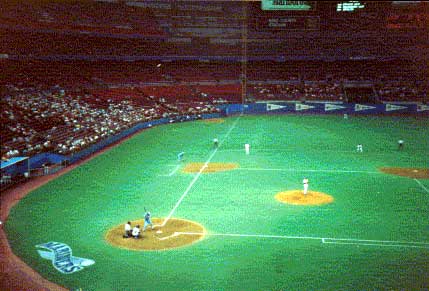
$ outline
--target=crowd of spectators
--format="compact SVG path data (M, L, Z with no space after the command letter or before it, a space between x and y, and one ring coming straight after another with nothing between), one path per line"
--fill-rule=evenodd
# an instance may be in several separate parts
M399 81L388 81L381 85L377 86L377 93L380 99L384 101L408 101L413 100L411 101L427 102L429 101L427 87L425 88L423 84L410 84L409 82Z
M40 61L31 65L10 61L11 66L6 67L9 85L14 78L21 81L20 85L10 86L2 93L0 118L1 124L1 155L5 157L24 155L28 156L45 151L69 154L120 132L138 123L161 118L170 118L171 122L186 120L198 115L217 111L216 105L227 103L243 103L243 92L246 92L246 102L261 100L295 100L348 101L350 97L345 89L361 88L363 84L371 95L371 100L386 101L427 102L428 85L413 71L396 70L391 73L382 63L360 62L348 62L343 65L318 62L302 62L282 64L257 62L248 64L246 88L242 88L243 84L240 64L216 62L183 62L163 63L158 66L154 63L129 63L114 62L102 64L97 62L88 67L85 61L67 63L57 62L53 64ZM336 78L346 74L344 70L350 71L348 78ZM363 66L367 67L363 74L359 71ZM400 69L407 66L399 62ZM53 81L60 85L52 87ZM69 87L63 86L70 80Z
M309 100L332 101L341 101L346 102L350 99L348 95L352 91L356 91L357 95L353 99L357 98L361 100L360 102L369 102L364 98L364 94L370 94L372 102L376 100L379 102L389 102L393 101L400 102L419 102L426 103L429 101L428 96L428 88L421 84L414 84L413 82L399 81L390 81L382 83L370 82L366 81L362 83L354 81L350 82L344 82L347 86L347 90L342 86L343 82L336 81L313 81L305 82L292 81L280 83L260 83L249 85L248 91L249 101L260 100L297 100L304 101ZM365 84L365 88L362 88L362 84ZM356 85L356 89L352 88Z
M170 122L183 121L182 117L186 119L206 113L213 113L218 111L213 105L202 102L185 103L180 105L176 104L170 104L163 98L157 98L148 95L148 100L152 102L150 106L144 106L131 97L127 98L105 99L86 93L82 94L70 93L60 89L53 91L48 90L42 91L27 89L19 89L9 85L9 94L1 101L5 109L0 113L2 142L1 149L2 158L9 158L21 155L30 156L34 154L46 151L56 152L62 154L70 154L133 126L138 123L163 118L168 118Z
M249 86L249 95L258 100L299 100L303 101L307 100L344 101L344 94L340 83L338 82L296 82L288 82L273 84L267 84L260 83Z

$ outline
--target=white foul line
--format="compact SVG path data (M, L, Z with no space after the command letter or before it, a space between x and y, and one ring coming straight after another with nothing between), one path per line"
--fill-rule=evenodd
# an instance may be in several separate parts
M428 193L429 193L429 191L418 179L414 178L415 181Z
M429 249L429 242L422 242L400 241L374 240L359 239L341 238L325 238L321 237L301 236L295 236L273 235L254 234L250 234L212 233L185 232L175 232L176 236L179 235L199 235L216 236L239 237L267 238L282 239L290 239L313 240L318 240L325 244L332 244L355 245L380 246L385 247L401 247L420 248Z
M205 168L207 168L209 163L217 152L218 149L227 138L231 132L235 127L238 121L241 116L239 116L235 121L231 127L226 134L224 138L215 149L204 164L200 169L186 189L185 191L177 202L164 221L161 226L164 227L174 213L182 201L191 189L197 180L198 180Z
M328 242L322 241L322 243L327 244L331 244L350 245L359 245L370 246L389 247L401 247L416 248L420 248L429 249L429 246L421 245L401 244L389 244L369 243L365 243L355 242L357 243L349 242Z
M340 173L357 173L378 174L383 174L382 172L372 171L351 170L326 170L320 169L322 170L312 169L307 169L309 170L301 169L297 169L277 168L238 168L234 170L255 171L278 171L299 172L319 172Z
M154 236L159 240L164 240L169 239L173 237L179 236L181 234L178 232L174 232L172 235L164 237L158 238L160 237Z
M177 165L175 169L167 175L170 176L174 175L174 174L180 167L180 165Z
M157 175L160 177L170 177L174 175L180 167L180 165L174 165L176 166L169 174ZM171 166L173 165L169 165L167 166Z

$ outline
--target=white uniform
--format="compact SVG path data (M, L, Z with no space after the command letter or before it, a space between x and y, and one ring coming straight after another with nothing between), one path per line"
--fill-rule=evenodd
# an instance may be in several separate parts
M357 147L357 152L363 152L363 148L362 144L358 144Z
M404 141L402 140L398 140L398 144L400 150L401 149L403 148Z
M127 223L125 225L125 233L124 237L127 238L131 236L132 234L132 229L131 224Z
M304 195L306 195L308 191L308 186L309 180L306 178L303 179L303 184L304 192L303 190Z
M245 152L247 155L250 154L250 144L245 144Z
M138 238L140 235L140 228L136 226L136 227L133 228L132 232L132 236L136 238Z

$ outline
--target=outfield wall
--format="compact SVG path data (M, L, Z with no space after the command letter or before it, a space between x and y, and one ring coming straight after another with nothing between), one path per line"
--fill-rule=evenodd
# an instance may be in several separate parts
M226 104L216 106L221 110L223 115L232 115L241 113L248 114L286 114L290 113L309 114L332 114L375 115L400 115L429 116L429 105L412 103L403 103L395 102L379 104L366 104L352 103L311 101L301 102L293 101L289 102L281 101L266 101L247 104ZM47 162L55 164L65 162L70 163L74 163L83 159L125 138L139 131L153 126L175 122L190 121L197 119L196 116L192 116L189 120L182 117L171 118L167 118L140 123L116 135L109 137L78 152L68 156L64 156L48 153L43 153L30 158L30 168L34 169L40 167ZM16 166L7 169L5 172L13 176L22 174L29 169ZM202 119L217 118L222 114L215 113L213 114L206 114L201 116Z
M219 118L221 115L217 112L212 114L206 114L199 116L182 117L182 116L171 118L166 118L140 123L113 136L107 138L80 151L67 156L51 153L41 153L31 157L29 160L31 172L33 175L37 172L36 176L51 174L62 168L65 164L69 164L77 162L129 136L138 132L138 131L158 125L188 121L196 120L201 118L202 119ZM21 176L26 172L28 172L28 166L26 162L25 164L19 164L13 165L1 171L13 177ZM57 165L61 165L61 167L54 166L46 170L42 167L47 163Z
M429 116L429 105L409 103L395 103L397 102L378 104L362 104L354 103L332 102L320 102L316 101L296 102L297 101L289 102L265 101L267 102L262 102L247 104L239 104L223 105L219 107L226 115L236 114L242 112L246 114L274 114L297 113L304 114L308 113L313 114L352 114L357 115L378 114L390 115L395 114L418 115Z

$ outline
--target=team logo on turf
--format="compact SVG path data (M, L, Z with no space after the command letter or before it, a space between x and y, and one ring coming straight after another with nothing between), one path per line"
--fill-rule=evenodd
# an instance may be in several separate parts
M77 257L72 256L72 252L71 248L67 245L63 243L55 242L49 242L42 244L36 245L36 248L41 248L37 250L37 251L42 258L49 260L51 260L53 265L55 269L64 274L70 274L81 270L95 263L94 260Z

